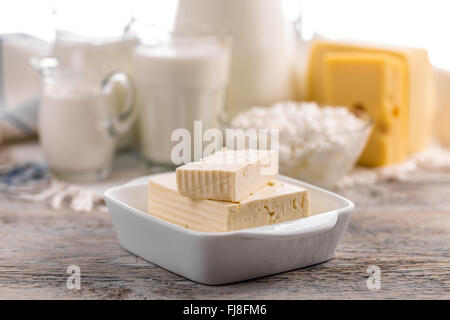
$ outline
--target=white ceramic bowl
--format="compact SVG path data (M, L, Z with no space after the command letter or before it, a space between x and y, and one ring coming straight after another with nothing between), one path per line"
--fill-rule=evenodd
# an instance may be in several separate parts
M106 201L119 242L127 250L161 267L191 280L208 285L220 285L274 274L308 266L329 260L334 256L335 250L347 227L355 205L341 196L285 176L278 176L279 180L310 189L311 217L272 225L224 233L204 233L186 229L147 214L148 182L150 175L110 189L105 192Z

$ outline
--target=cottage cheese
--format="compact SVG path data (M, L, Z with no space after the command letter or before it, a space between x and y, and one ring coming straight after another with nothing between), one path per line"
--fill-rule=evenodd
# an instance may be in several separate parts
M345 107L320 107L315 103L282 102L269 107L254 107L234 118L231 123L232 127L245 129L256 128L279 129L279 149L280 169L281 173L305 180L319 185L328 187L333 185L353 167L367 141L370 129L365 120L357 117Z

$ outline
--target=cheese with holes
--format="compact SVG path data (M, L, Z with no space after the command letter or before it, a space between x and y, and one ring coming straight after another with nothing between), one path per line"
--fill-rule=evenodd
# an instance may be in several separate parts
M278 174L278 155L276 151L270 150L230 150L224 149L196 162L191 162L176 169L177 185L179 193L192 198L201 199L207 199L229 201L237 202L262 188Z
M396 163L404 160L408 150L408 112L405 95L407 83L407 71L404 61L396 57L382 53L350 52L331 52L324 55L324 61L323 78L324 82L323 98L326 105L337 105L350 106L363 109L370 113L374 121L374 126L369 140L359 160L360 165L377 166Z
M182 195L177 191L176 173L166 173L151 177L149 184L148 211L150 215L166 221L192 230L204 232L225 232L279 223L309 216L309 194L307 190L301 187L275 180L251 195L237 203L221 201L193 199Z
M311 47L307 77L307 99L319 102L324 103L326 87L324 79L326 73L325 58L327 54L341 52L378 53L383 53L392 57L397 58L404 62L406 69L406 78L405 99L407 108L408 126L408 153L419 151L427 145L432 135L432 129L435 110L435 87L432 68L429 61L427 51L423 49L388 46L383 46L371 44L362 44L347 42L323 41L315 41ZM358 85L355 89L354 93L362 86ZM352 94L350 94L349 100L351 100Z

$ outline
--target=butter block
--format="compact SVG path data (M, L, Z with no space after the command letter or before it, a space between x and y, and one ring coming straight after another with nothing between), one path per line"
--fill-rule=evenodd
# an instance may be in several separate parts
M374 121L374 127L367 144L359 160L359 165L378 166L391 164L403 161L408 152L408 109L406 103L407 70L404 61L396 57L383 53L349 52L331 52L324 55L323 76L324 80L323 89L325 105L337 105L350 106L363 109L371 115Z
M330 41L319 40L314 42L311 47L307 75L307 100L316 101L320 103L325 103L324 73L323 68L325 61L325 55L329 53L344 52L383 53L402 60L406 66L406 80L405 99L407 107L408 117L408 152L411 153L419 151L426 147L429 142L432 135L433 121L435 110L435 84L433 70L429 60L426 49L358 43L352 42Z
M276 151L268 150L228 150L224 149L215 153L212 155L197 162L191 162L176 169L177 187L180 194L197 199L207 199L238 202L266 185L270 181L278 174L278 155Z
M150 215L192 230L204 232L224 232L256 227L302 218L309 216L309 194L307 189L276 180L268 184L256 192L237 203L212 200L204 200L194 199L181 195L177 190L176 173L166 173L152 177L149 182L148 211Z

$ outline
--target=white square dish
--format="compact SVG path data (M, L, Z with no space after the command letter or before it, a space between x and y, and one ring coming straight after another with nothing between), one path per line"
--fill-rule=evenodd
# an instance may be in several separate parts
M222 233L206 233L189 230L149 215L147 211L148 185L149 176L137 179L123 185L109 189L105 193L106 201L119 242L128 251L163 268L196 282L211 285L218 285L247 280L300 268L326 261L333 257L336 248L346 229L354 209L354 203L336 194L294 179L279 175L276 179L306 188L310 191L310 217L267 226Z

